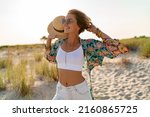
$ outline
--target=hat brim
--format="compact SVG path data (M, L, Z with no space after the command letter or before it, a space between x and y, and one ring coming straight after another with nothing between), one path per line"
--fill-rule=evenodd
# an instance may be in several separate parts
M62 31L59 31L55 29L54 28L52 24L52 22L48 25L47 30L50 35L54 35L57 36L55 37L59 39L63 39L67 38L67 34Z

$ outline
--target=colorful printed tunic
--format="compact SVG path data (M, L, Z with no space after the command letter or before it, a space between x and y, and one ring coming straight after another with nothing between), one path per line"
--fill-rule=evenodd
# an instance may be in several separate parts
M93 39L80 39L80 40L83 50L86 62L87 62L87 67L89 71L90 74L91 71L95 66L102 65L103 60L105 56L109 58L113 58L117 56L118 55L113 54L110 45L108 49L107 46L109 44L104 43L101 41ZM58 40L51 46L51 50L49 54L46 55L47 60L50 62L56 63L57 64L56 58L57 52L57 51L59 47L64 41L64 39L60 39Z

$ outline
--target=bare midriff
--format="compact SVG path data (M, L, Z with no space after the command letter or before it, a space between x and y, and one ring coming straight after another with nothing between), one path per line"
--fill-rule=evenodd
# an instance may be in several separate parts
M82 71L75 71L63 69L58 68L60 69L58 69L59 77L59 82L63 85L67 87L69 86L73 86L79 84L85 80L83 76L82 75Z

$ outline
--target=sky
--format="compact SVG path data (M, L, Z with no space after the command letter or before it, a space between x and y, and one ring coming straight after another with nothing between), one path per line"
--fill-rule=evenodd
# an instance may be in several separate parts
M82 11L90 17L94 25L95 25L104 32L113 38L121 39L144 35L146 36L150 36L150 0L0 0L0 46L3 45L29 44L41 43L40 38L48 35L47 28L48 24L58 15L66 15L70 9L77 9ZM95 35L86 31L79 36L82 38L97 38Z

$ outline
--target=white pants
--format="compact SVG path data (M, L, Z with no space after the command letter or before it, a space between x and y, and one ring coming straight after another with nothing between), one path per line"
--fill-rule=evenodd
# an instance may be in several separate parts
M56 88L56 93L54 97L53 96L53 100L92 100L88 86L87 82L84 80L82 83L72 86L67 87L63 86L59 81Z

